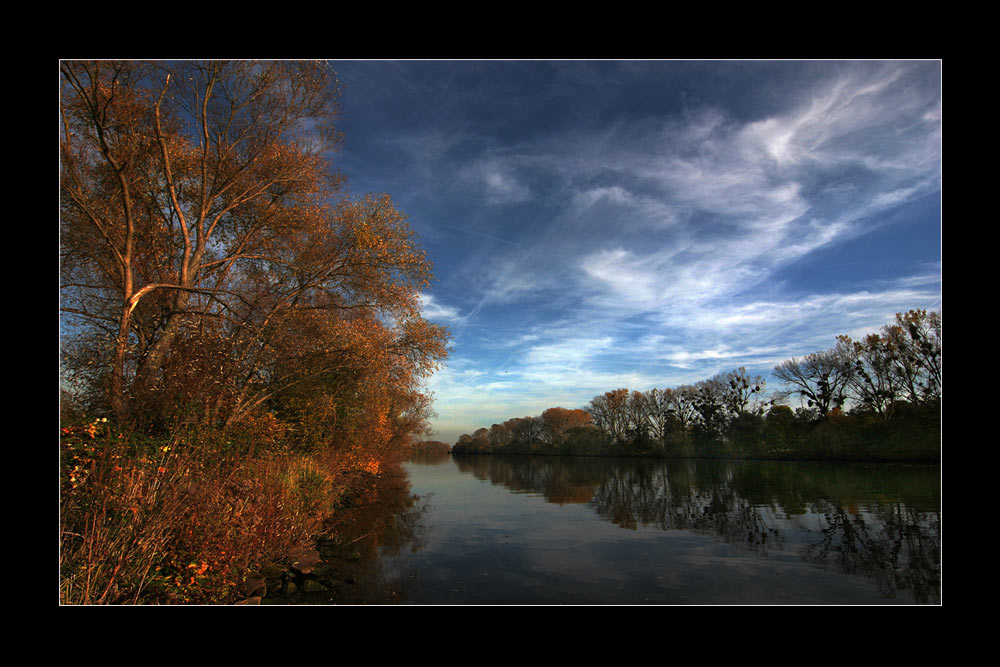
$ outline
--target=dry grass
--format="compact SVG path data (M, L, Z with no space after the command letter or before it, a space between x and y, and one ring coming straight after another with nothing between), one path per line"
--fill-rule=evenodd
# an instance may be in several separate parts
M214 604L234 602L244 575L265 560L282 557L309 543L345 490L334 458L289 454L274 454L255 459L226 456L201 448L185 445L137 448L114 441L110 435L79 430L64 434L61 510L61 599L64 604Z

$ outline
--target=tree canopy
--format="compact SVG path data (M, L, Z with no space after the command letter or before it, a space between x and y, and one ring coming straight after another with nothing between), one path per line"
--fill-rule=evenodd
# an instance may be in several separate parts
M64 374L93 409L103 406L122 424L172 426L192 422L231 426L267 408L287 415L322 414L341 425L363 421L390 438L397 427L418 428L430 401L420 393L420 381L444 359L448 331L421 318L419 297L432 280L432 267L405 218L387 194L350 195L330 159L341 139L335 125L341 84L327 64L319 62L275 61L203 62L67 61L61 62L61 297Z

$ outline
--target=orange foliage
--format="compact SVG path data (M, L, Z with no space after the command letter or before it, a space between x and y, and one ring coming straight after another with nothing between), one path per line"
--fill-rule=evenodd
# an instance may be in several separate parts
M588 425L592 423L591 414L581 409L567 409L555 406L544 411L541 416L544 426L552 442L559 442L565 432L572 428Z
M422 318L419 299L432 280L432 266L407 221L388 195L346 196L327 158L338 139L332 127L340 84L326 64L288 61L219 62L61 61L61 303L73 333L63 340L65 374L78 378L87 403L99 405L123 430L202 450L196 467L180 468L170 449L126 460L107 460L93 444L107 429L105 422L92 422L63 433L74 445L66 452L64 488L71 509L93 489L118 520L129 516L119 542L104 544L107 534L77 530L91 548L109 547L122 562L137 557L128 531L158 522L156 502L176 512L160 536L172 546L170 562L144 552L144 574L166 600L194 600L208 595L176 592L221 577L228 585L232 554L254 552L250 545L233 545L262 526L283 535L274 516L244 526L240 484L257 503L276 498L289 507L270 470L259 482L245 477L271 457L252 457L248 468L228 469L211 454L307 449L330 453L330 470L339 465L361 475L382 475L402 454L412 435L425 432L432 400L421 384L446 359L447 330ZM115 600L121 582L110 574L97 599ZM320 489L330 485L325 473L302 473ZM296 498L313 497L298 487Z

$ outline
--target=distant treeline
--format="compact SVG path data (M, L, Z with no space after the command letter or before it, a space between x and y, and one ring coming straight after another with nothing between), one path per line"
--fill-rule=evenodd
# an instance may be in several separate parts
M538 416L515 418L459 437L452 454L499 453L585 455L623 455L900 460L938 460L940 451L942 370L940 313L913 309L858 341L839 335L835 347L780 363L773 372L783 385L767 396L765 378L750 375L742 367L694 384L642 392L620 388L595 397L581 409L550 408ZM787 402L798 397L800 405L793 409Z

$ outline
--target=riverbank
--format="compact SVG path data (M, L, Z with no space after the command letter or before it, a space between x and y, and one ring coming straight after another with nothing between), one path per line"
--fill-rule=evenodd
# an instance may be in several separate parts
M101 420L61 430L60 569L60 602L66 604L232 604L254 597L254 576L267 571L270 563L294 568L328 528L333 513L370 489L382 472L381 467L347 452L327 451L307 453L276 449L253 453L232 443L144 441L122 437Z

